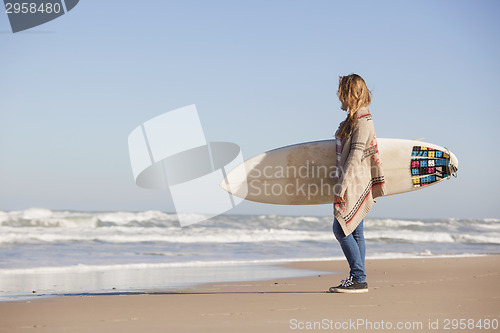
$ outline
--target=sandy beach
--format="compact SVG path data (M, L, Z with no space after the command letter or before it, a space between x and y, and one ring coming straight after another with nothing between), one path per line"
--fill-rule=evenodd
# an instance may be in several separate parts
M172 291L157 291L142 295L94 295L58 297L28 301L6 302L0 304L0 332L25 332L35 328L37 332L139 332L279 332L302 331L413 331L430 332L459 330L464 331L497 331L500 318L500 255L483 257L395 259L367 260L367 272L370 292L365 294L336 294L324 293L330 286L335 285L344 277L337 272L347 272L347 264L343 261L304 262L289 264L293 268L331 272L315 276L275 280L209 284Z

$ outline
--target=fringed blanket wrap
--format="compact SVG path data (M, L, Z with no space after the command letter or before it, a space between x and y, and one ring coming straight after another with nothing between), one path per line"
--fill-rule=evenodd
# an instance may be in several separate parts
M339 222L345 234L348 235L353 232L372 207L375 198L384 195L386 190L383 170L377 143L375 132L371 115L367 107L363 107L357 113L358 115L357 126L349 137L341 142L342 149L337 156L337 169L338 181L334 193L345 200L341 203L334 203L334 215Z

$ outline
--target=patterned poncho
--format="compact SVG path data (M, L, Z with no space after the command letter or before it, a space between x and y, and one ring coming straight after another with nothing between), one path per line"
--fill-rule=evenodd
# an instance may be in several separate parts
M383 169L378 149L376 137L371 114L365 106L357 112L358 115L357 126L351 135L347 138L338 142L340 143L337 156L337 175L338 179L335 194L345 199L343 203L334 203L334 216L337 218L346 236L353 232L371 208L375 198L384 195L386 190Z

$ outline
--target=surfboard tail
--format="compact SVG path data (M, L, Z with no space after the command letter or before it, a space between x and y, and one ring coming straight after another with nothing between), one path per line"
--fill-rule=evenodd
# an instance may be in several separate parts
M450 157L450 165L449 163L450 168L450 172L453 176L457 177L458 169L458 165L459 163L457 158L452 152L448 150Z

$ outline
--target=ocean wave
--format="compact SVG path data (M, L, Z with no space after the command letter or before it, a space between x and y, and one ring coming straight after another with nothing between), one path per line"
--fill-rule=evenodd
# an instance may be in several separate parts
M157 211L127 212L94 212L53 211L44 209L33 208L28 210L4 212L0 210L0 226L22 227L71 228L94 228L110 226L134 226L149 227L164 226L166 227L176 225L178 220L176 214Z
M331 242L335 239L330 231L314 231L279 229L235 229L213 228L198 228L189 230L173 228L112 227L99 229L67 228L26 228L0 227L0 244L22 244L86 242L121 243L143 243L147 242L188 244L252 243L272 242L276 243L297 242ZM453 243L476 244L500 244L500 233L476 234L398 230L365 230L365 238L367 242L390 243L434 243L449 244Z
M412 227L416 226L419 227L423 227L427 224L423 221L415 220L389 219L366 219L364 223L365 224L365 228L376 227L385 227L389 228L406 227Z
M500 233L490 233L488 234L476 234L478 235L465 234L455 235L454 237L457 242L471 244L483 244L500 245Z
M432 243L449 244L453 243L472 244L483 244L500 245L500 233L480 234L468 234L460 233L438 232L407 231L395 230L388 230L386 231L365 231L365 237L366 241L393 243L397 242L418 243Z
M116 226L133 227L170 227L174 226L179 227L177 214L158 211L126 212L125 211L107 212L85 212L63 211L53 211L46 209L33 208L22 211L0 211L0 226L23 227L41 227L52 228L56 227L67 228L76 228L80 227L93 228ZM323 222L332 223L332 217L302 216L256 215L221 215L211 219L203 224L217 223L229 227L233 227L240 222L251 226L291 228L314 226ZM183 214L198 218L204 214Z
M420 242L443 243L454 243L455 240L452 234L444 232L425 232L407 231L395 230L373 231L365 231L365 239L368 241L397 242L409 242L413 243Z
M101 229L33 228L24 228L0 227L0 244L5 243L67 242L84 241L122 243L153 242L182 243L243 243L307 241L330 240L334 237L330 233L310 231L298 231L282 229L232 229L204 228L190 229L189 232L184 229L171 228L167 229L163 228L113 227Z
M0 226L23 227L45 227L50 228L54 227L69 228L83 227L88 228L96 228L110 226L139 227L179 227L177 214L151 210L136 212L117 211L113 212L93 212L59 211L37 208L18 211L0 211ZM221 224L225 227L238 227L238 224L266 227L295 228L315 228L319 225L332 225L332 216L287 216L270 214L268 215L222 215L212 218L202 225L213 223ZM479 219L458 219L454 218L417 220L411 219L377 218L365 218L365 227L383 227L390 228L413 227L440 227L444 228L455 227L476 227L494 229L500 229L500 219L491 218ZM201 214L192 214L197 216Z
M332 221L331 216L292 216L270 215L221 215L202 223L183 228L178 225L176 214L157 211L127 212L122 211L112 212L91 212L57 211L35 208L21 211L0 212L0 244L89 242L128 243L157 242L174 243L247 243L270 242L315 242L332 241L331 225ZM500 244L500 220L492 218L486 219L429 219L425 220L384 218L366 218L365 223L365 236L368 242L387 243L425 243Z

